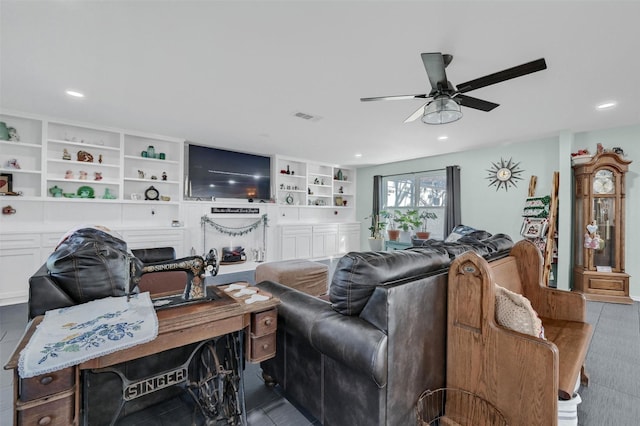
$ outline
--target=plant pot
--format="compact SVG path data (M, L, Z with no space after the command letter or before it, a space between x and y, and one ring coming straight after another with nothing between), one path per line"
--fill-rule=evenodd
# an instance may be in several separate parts
M409 231L400 231L399 240L399 242L406 243L411 243L411 232Z
M424 240L429 239L430 233L431 232L416 232L416 237L419 239Z
M370 251L382 251L383 249L383 242L384 240L380 238L371 238L370 236L369 241Z
M400 230L387 230L388 234L389 240L394 241L398 241L400 233Z

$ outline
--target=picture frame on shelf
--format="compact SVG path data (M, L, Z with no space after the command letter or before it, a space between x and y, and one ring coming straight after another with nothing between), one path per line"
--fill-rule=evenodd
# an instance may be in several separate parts
M13 178L12 174L6 173L1 173L0 176L0 194L8 194L13 192Z
M337 196L334 198L335 202L335 206L342 206L344 205L343 198L342 196Z

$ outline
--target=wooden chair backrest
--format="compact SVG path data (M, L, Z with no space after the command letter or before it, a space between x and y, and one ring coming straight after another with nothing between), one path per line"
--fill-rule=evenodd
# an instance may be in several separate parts
M493 278L495 279L495 284L519 294L523 294L523 288L516 259L514 256L509 256L502 259L500 259L489 264L492 271Z

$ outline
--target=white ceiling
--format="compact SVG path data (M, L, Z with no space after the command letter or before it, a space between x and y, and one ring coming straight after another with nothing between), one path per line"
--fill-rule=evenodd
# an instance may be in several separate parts
M261 154L278 154L346 165L375 164L464 150L485 145L507 144L558 135L562 130L579 131L639 124L640 114L636 101L640 98L640 3L604 1L405 1L302 1L294 2L146 1L0 1L0 106L7 109L179 137L202 144ZM502 105L490 113L463 108L464 118L445 126L428 126L419 120L404 125L403 121L422 104L416 100L361 103L359 97L424 93L430 88L419 53L441 51L455 56L446 72L453 85L543 57L549 69L468 93ZM616 99L617 109L596 112L595 104ZM293 116L296 111L323 117L311 123ZM65 96L65 89L79 90L87 95L80 100ZM436 140L441 134L450 137L445 142Z

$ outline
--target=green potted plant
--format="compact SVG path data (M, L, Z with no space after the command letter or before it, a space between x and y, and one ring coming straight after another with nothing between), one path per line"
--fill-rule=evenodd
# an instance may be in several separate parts
M437 219L437 215L435 213L426 211L422 211L419 216L421 220L421 231L416 231L416 237L420 239L428 239L431 233L427 231L427 223L428 219Z
M422 219L420 218L420 214L418 210L414 209L403 212L396 210L397 218L397 222L399 225L399 227L402 231L407 232L413 230L419 229L422 224Z
M380 220L380 215L374 215L372 214L364 219L371 219L371 226L368 228L370 232L369 243L371 251L381 251L383 244L383 239L382 232L386 226L386 222Z
M400 230L396 227L396 223L398 223L398 216L400 213L397 209L395 212L385 211L380 211L380 215L386 220L389 227L388 231L388 237L390 241L397 241L399 238Z
M401 231L400 238L400 242L410 242L411 238L410 231L419 229L422 224L422 220L420 217L420 212L416 209L412 209L403 212L396 210L395 214L397 215L397 222Z

